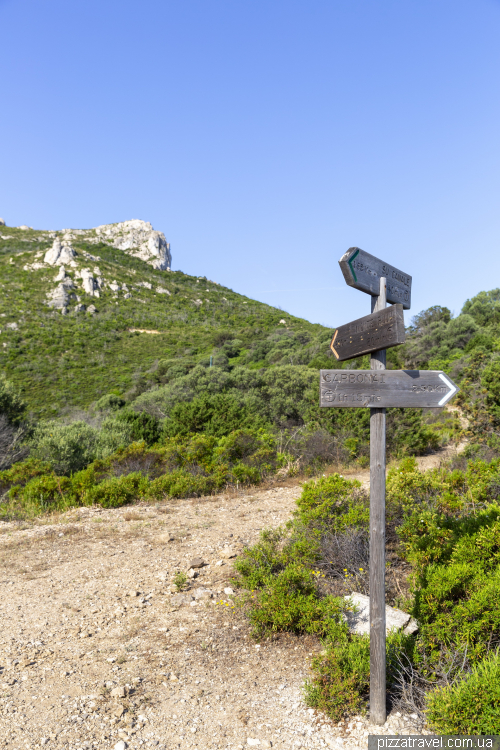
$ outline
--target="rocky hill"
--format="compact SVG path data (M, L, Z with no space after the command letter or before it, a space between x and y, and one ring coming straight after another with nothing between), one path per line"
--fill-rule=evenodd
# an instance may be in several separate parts
M330 331L243 296L204 277L194 277L171 269L171 248L164 235L145 221L134 220L87 229L35 230L27 226L16 227L0 226L0 368L21 390L31 409L41 416L56 415L75 408L86 408L105 393L135 394L158 383L156 374L174 366L182 373L201 363L209 367L211 355L227 367L242 363L254 368L276 364L319 364L327 360ZM220 348L226 341L237 341L232 350L221 354Z

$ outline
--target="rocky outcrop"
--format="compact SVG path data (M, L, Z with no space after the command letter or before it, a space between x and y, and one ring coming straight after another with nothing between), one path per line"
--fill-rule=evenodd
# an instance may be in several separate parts
M52 247L45 253L44 262L50 265L55 265L70 264L76 256L76 252L66 240L64 245L59 238L54 239Z
M65 277L53 291L47 293L48 301L48 306L61 310L61 312L66 313L70 301L76 298L76 295L71 291L74 287L73 281L69 277Z
M170 243L167 242L163 233L154 230L151 223L140 220L131 220L119 223L99 226L95 230L95 238L90 241L103 242L126 252L147 262L158 270L171 270L171 260Z
M87 268L83 268L78 274L82 281L83 291L90 296L99 297L100 295L99 289L100 285L100 276L94 276L94 273Z
M346 611L345 616L348 625L351 632L362 635L370 633L370 623L369 619L370 603L370 599L368 596L355 592L349 596L345 596L344 599L348 605L354 605L354 608ZM387 604L385 609L386 621L386 635L393 631L401 631L407 634L412 634L418 630L418 622L408 614Z

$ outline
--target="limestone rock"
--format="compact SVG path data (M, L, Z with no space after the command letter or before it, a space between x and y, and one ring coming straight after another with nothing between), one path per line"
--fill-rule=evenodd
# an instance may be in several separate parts
M357 612L347 611L345 615L349 628L353 632L359 634L369 634L369 611L370 601L369 597L356 592L354 592L349 596L343 597L346 602L351 602L356 606ZM393 631L401 630L407 634L415 633L418 629L418 623L406 613L398 609L386 605L386 633Z
M154 230L150 223L139 220L132 220L114 224L98 226L95 231L97 240L118 248L144 260L159 270L170 270L171 262L170 244L166 242L164 234Z
M188 568L202 568L205 564L204 560L203 559L199 557L194 557L189 564Z
M53 242L52 248L51 248L45 253L44 262L50 265L58 265L69 264L77 254L69 244L62 244L60 239L56 237Z
M126 691L125 687L122 686L118 686L111 690L111 696L117 698L122 698L126 696Z
M193 592L194 598L196 601L200 601L207 600L211 599L213 595L211 591L207 589L201 587L196 589Z
M73 281L69 278L64 278L64 280L59 283L55 290L47 293L47 296L49 300L48 305L56 309L66 310L68 303L76 296L69 291L74 287Z
M0 226L6 226L5 222L1 217L0 220Z
M85 268L80 271L79 275L82 280L82 285L84 290L88 295L92 296L99 297L99 279L94 277L93 273L87 268Z
M172 606L181 606L189 604L193 601L193 597L188 594L183 594L179 593L172 596L170 601L171 601Z
M230 559L236 557L236 554L233 549L229 547L225 547L221 552L220 554L223 559Z
M169 290L165 288L159 286L156 288L156 292L159 294L166 294L170 296L171 294Z

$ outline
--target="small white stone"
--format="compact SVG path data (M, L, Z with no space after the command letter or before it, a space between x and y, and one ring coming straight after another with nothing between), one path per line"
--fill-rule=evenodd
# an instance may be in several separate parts
M40 742L40 743L43 747L44 745L48 744L49 740L49 738L47 738L43 737Z
M247 738L247 744L250 746L257 746L261 744L259 739L255 738L249 738L251 737Z
M231 587L227 587L225 588L224 589L224 593L229 596L234 595L234 591Z
M127 746L127 744L122 740L121 740L114 745L114 750L125 750Z

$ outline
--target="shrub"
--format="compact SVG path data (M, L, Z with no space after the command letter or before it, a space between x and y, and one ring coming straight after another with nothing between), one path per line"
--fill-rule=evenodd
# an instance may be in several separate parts
M162 430L160 424L160 420L156 417L147 413L124 410L117 415L116 421L119 426L126 425L128 429L125 434L132 440L136 442L144 441L147 445L152 445L159 441L162 434Z
M26 410L26 406L17 389L12 382L8 380L2 375L0 378L0 414L4 414L7 418L8 422L13 425L19 425L22 421L25 415Z
M319 597L313 574L300 563L292 562L276 574L265 578L263 586L257 591L250 595L251 606L249 616L253 629L254 635L263 635L267 633L289 631L299 633L309 633L324 637L333 637L346 631L346 626L341 617L344 606L342 601L333 597Z
M360 492L361 485L359 481L346 479L339 474L335 473L328 477L323 477L305 483L300 497L297 501L297 509L296 514L303 524L319 523L323 525L327 525L330 530L346 528L360 523L364 524L368 522L369 511L364 493Z
M105 507L120 507L142 497L147 489L147 480L139 473L133 473L125 476L110 478L91 488L85 495L87 501Z
M146 493L148 498L159 500L172 497L179 498L202 496L211 492L215 483L209 477L198 475L193 475L183 469L178 469L155 479L149 483Z
M98 440L98 431L83 421L77 421L68 425L61 424L55 421L49 421L38 424L30 441L31 455L35 458L48 463L59 474L67 475L82 469L95 458Z
M469 676L456 684L435 690L428 695L426 715L429 723L436 732L453 735L500 735L500 655L496 653L489 656L473 668Z
M125 405L126 401L114 393L109 393L102 397L96 402L95 407L97 411L117 411Z
M23 461L17 462L9 469L0 472L0 492L4 492L14 485L24 487L29 481L35 477L42 476L51 473L51 467L49 463L32 457Z
M220 393L216 394L204 394L188 402L182 402L175 405L164 425L164 434L170 436L186 436L190 434L202 432L217 437L227 436L233 431L250 427L257 428L266 426L266 421L262 416L254 414L244 402L233 393Z
M313 678L305 683L304 689L306 704L324 713L333 721L338 721L346 716L350 716L362 712L369 689L370 659L370 642L368 636L355 636L350 638L345 637L337 642L328 644L326 654L313 659L311 667L314 673Z
M38 514L42 512L48 512L63 509L71 504L71 485L70 480L66 477L58 477L53 474L41 476L37 476L26 483L24 487L20 488L14 486L9 491L10 500L14 500L14 504L20 504L24 510L31 514Z

